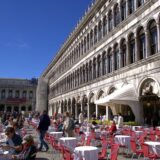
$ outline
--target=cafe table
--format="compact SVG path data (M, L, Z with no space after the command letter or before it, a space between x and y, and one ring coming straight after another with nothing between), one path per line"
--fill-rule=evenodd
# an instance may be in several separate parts
M99 149L97 147L91 146L79 146L81 147L76 147L74 150L74 160L98 160L98 153Z

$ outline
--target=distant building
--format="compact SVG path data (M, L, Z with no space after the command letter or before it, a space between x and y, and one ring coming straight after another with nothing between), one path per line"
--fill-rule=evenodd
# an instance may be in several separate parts
M44 101L43 106L37 109L43 109L48 106L49 114L51 115L55 112L64 113L62 112L69 111L77 116L82 110L86 113L89 119L95 112L97 117L106 114L106 118L111 118L121 112L125 120L134 120L143 123L151 124L151 120L155 113L160 117L160 61L160 0L96 0L77 25L55 57L40 77L41 82L45 81L44 89L48 96Z
M37 79L34 78L30 80L24 79L6 79L0 78L0 111L6 111L10 112L14 111L18 112L25 111L33 111L35 110L36 102L36 93L37 83Z

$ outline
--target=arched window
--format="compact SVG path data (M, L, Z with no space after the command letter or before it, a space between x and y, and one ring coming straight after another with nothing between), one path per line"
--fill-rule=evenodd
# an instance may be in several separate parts
M134 4L135 0L128 0L128 6L129 14L132 14L133 13L135 9L135 5Z
M121 20L124 21L122 20L126 19L126 12L127 14L126 9L126 0L122 0L121 3Z
M97 26L95 26L94 31L94 44L98 43L97 42Z
M102 72L103 70L102 74L105 75L107 72L107 57L106 52L103 52L102 57Z
M86 79L85 70L85 66L83 66L83 83L85 83L85 77Z
M152 55L156 53L157 53L158 49L157 33L157 29L156 22L153 20L152 20L149 25L150 40L151 54Z
M89 39L89 34L87 34L87 50L89 50L89 42L90 44Z
M102 37L102 22L100 21L98 25L98 40L100 41Z
M87 83L89 78L88 71L88 62L86 65L86 81Z
M94 46L93 45L93 30L91 30L90 35L90 47Z
M124 39L121 44L121 57L122 63L122 67L126 66L126 43Z
M29 94L29 99L32 99L33 97L33 91L30 91Z
M115 70L119 69L119 50L118 45L117 43L114 47L114 68Z
M110 32L111 31L113 26L113 22L112 11L110 10L108 14L108 31Z
M11 90L9 90L8 95L9 98L12 98L13 96L13 91Z
M138 32L138 44L139 48L138 46L139 50L139 59L143 59L146 58L146 45L145 41L146 43L145 36L145 35L143 27L141 27Z
M84 52L82 51L84 51L83 48L84 50L83 46L84 48L83 41L82 39L81 44L81 54L82 56Z
M27 92L25 91L23 91L22 96L24 98L26 98L27 94Z
M16 90L15 94L15 98L19 98L20 93L19 90Z
M112 71L112 62L113 64L112 60L113 62L112 57L112 52L111 47L108 52L108 73L111 73Z
M117 3L116 6L114 8L114 17L115 15L114 19L114 23L115 27L120 23L120 16L119 7Z
M93 79L97 78L96 77L96 58L94 58L93 63Z
M103 21L103 35L104 37L107 33L107 20L106 16L104 16Z
M1 92L1 99L5 99L5 95L6 97L5 92L4 88Z
M134 34L132 33L129 38L129 47L130 51L129 49L130 55L130 63L134 63L135 61L135 43Z
M84 53L86 53L86 36L84 39Z
M79 46L78 57L80 57L81 51L81 43L79 43Z
M97 59L97 77L100 77L101 75L101 56L99 55Z
M137 6L139 7L144 4L144 0L137 0Z
M89 80L92 80L92 61L90 61L89 64Z

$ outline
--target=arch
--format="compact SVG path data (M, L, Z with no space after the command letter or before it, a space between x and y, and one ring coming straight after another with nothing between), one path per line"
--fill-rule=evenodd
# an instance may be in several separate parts
M103 38L107 33L107 19L106 14L103 18Z
M95 99L95 94L92 92L90 92L88 98L88 102L90 103L94 103Z
M151 55L156 54L158 51L158 37L157 28L156 21L153 19L149 21L147 25L147 28L149 32L150 50Z
M108 89L107 95L109 95L113 93L116 89L116 87L112 86Z
M114 26L116 27L120 22L120 12L119 5L120 4L116 3L113 8L114 14Z
M120 63L119 50L118 46L119 48L118 43L117 43L113 45L115 46L113 48L114 52L114 70L115 70L119 69Z
M98 24L98 41L100 41L102 37L102 21L100 20Z
M139 26L136 33L138 38L138 43L137 41L138 45L138 51L137 56L138 54L138 60L141 59L139 60L146 58L146 39L145 32L143 26Z
M26 111L26 106L22 106L21 109L21 111Z
M120 41L120 49L121 53L120 51L121 61L121 67L125 67L127 63L126 60L127 51L126 48L126 42L125 38L122 38Z
M106 51L103 51L102 54L102 75L105 75L107 72L107 55Z
M105 93L102 89L98 91L97 95L97 99L103 98L105 95Z
M108 32L110 32L113 28L113 17L112 10L109 10L108 15Z
M133 32L131 32L128 36L129 50L129 60L131 64L135 62L135 37Z
M126 4L127 6L126 1L127 0L121 0L120 4L121 10L121 21L125 20L127 16L126 12L127 14L127 12L126 8L127 10Z

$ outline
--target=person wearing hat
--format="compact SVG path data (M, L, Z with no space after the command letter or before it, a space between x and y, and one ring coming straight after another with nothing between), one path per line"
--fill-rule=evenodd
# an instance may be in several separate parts
M25 160L35 160L36 156L37 150L36 146L34 144L34 140L32 136L30 135L25 135L23 138L22 145L23 143L23 151L18 155L14 155L13 154L12 159L22 160L20 159Z

